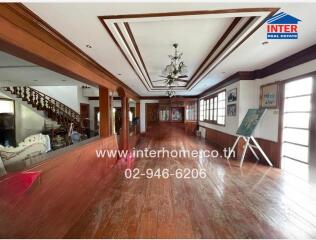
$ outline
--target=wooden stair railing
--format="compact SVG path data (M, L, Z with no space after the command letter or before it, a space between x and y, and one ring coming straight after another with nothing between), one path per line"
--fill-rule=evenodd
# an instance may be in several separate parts
M74 125L74 129L81 133L84 131L82 118L81 120L79 113L57 100L37 90L30 87L7 87L3 89L7 91L26 102L31 105L38 110L45 112L47 117L55 121L62 126L68 129L69 126L72 122Z

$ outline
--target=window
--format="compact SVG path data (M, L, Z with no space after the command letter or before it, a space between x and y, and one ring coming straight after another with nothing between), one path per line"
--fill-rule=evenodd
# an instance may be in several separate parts
M205 121L216 124L223 125L225 124L226 112L226 91L222 91L204 99L200 99L200 121Z
M9 99L0 99L0 113L10 113L14 114L14 101Z
M202 100L204 99L200 100L200 107L199 112L200 110L200 116L199 120L202 121L204 121L204 100Z
M186 111L186 121L196 121L196 112L197 114L196 107L197 105L194 101L193 103L189 103L187 106Z
M213 104L214 99L212 97L210 100L210 120L213 121L214 120L213 116L214 108L214 102Z
M226 98L226 93L225 91L218 94L218 110L217 119L217 123L223 125L225 124L225 118L226 108L225 110L226 104L225 100Z
M210 99L206 100L205 111L205 119L208 120L209 120L209 100Z
M169 121L170 117L169 115L170 113L170 109L168 105L162 105L159 111L159 117L160 121Z
M307 181L309 177L309 157L310 145L311 125L310 127L312 97L313 79L312 77L291 81L285 84L283 119L282 153L282 168Z

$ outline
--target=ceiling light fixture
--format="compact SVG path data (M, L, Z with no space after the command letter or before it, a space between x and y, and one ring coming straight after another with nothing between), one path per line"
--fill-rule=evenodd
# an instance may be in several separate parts
M260 44L265 45L269 44L269 41L264 41Z
M170 97L172 97L175 95L175 91L173 89L174 83L177 85L178 82L183 82L187 83L188 79L187 73L188 73L187 67L181 59L182 59L182 57L183 53L178 53L178 44L174 42L173 46L174 50L174 55L169 55L170 60L170 64L167 65L162 72L162 74L160 77L164 78L161 80L157 80L154 82L163 81L168 89L166 94Z
M173 87L169 87L169 88L166 93L168 96L170 98L175 96L175 91L171 88Z

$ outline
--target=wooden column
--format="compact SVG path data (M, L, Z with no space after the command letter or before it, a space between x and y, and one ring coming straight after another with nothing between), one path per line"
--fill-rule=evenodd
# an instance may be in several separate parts
M135 112L136 117L140 118L140 102L137 102L136 105L136 112L135 110L136 114Z
M138 123L136 127L136 132L137 134L140 133L140 102L138 102L137 101L136 106L135 116L139 118L138 121Z
M122 123L120 134L120 148L125 150L128 149L128 114L129 110L128 99L126 96L122 96L121 99L121 125Z
M100 137L104 137L103 138L107 137L111 135L110 130L110 106L109 95L109 91L107 88L99 86L99 101L100 121Z

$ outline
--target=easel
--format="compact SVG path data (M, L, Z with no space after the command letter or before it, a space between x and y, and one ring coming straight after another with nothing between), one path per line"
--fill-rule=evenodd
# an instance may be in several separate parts
M236 140L232 148L233 149L230 149L227 159L230 159L230 157L232 153L236 147L238 142L241 138L242 140L243 138L246 143L244 146L243 152L241 158L240 167L242 167L245 155L248 147L250 147L249 148L257 160L259 160L259 158L255 151L254 152L254 148L258 149L270 166L273 166L271 162L258 143L253 136L248 137L242 136L239 135ZM250 143L250 141L251 139L254 144L254 145Z
M258 109L248 109L248 110L242 122L237 131L237 136L238 136L233 146L229 151L227 159L229 160L232 153L236 147L239 140L242 139L246 142L243 148L243 152L241 158L240 167L242 167L246 152L248 148L249 146L249 148L257 160L258 162L259 158L254 149L258 149L265 159L270 166L273 166L271 162L260 146L256 140L252 135L257 125L257 124L266 111L267 110L261 110L260 109L261 113L255 113L259 111ZM248 128L247 131L243 131L243 128ZM251 139L254 144L251 144ZM257 116L255 115L258 114ZM249 126L250 123L250 128Z

